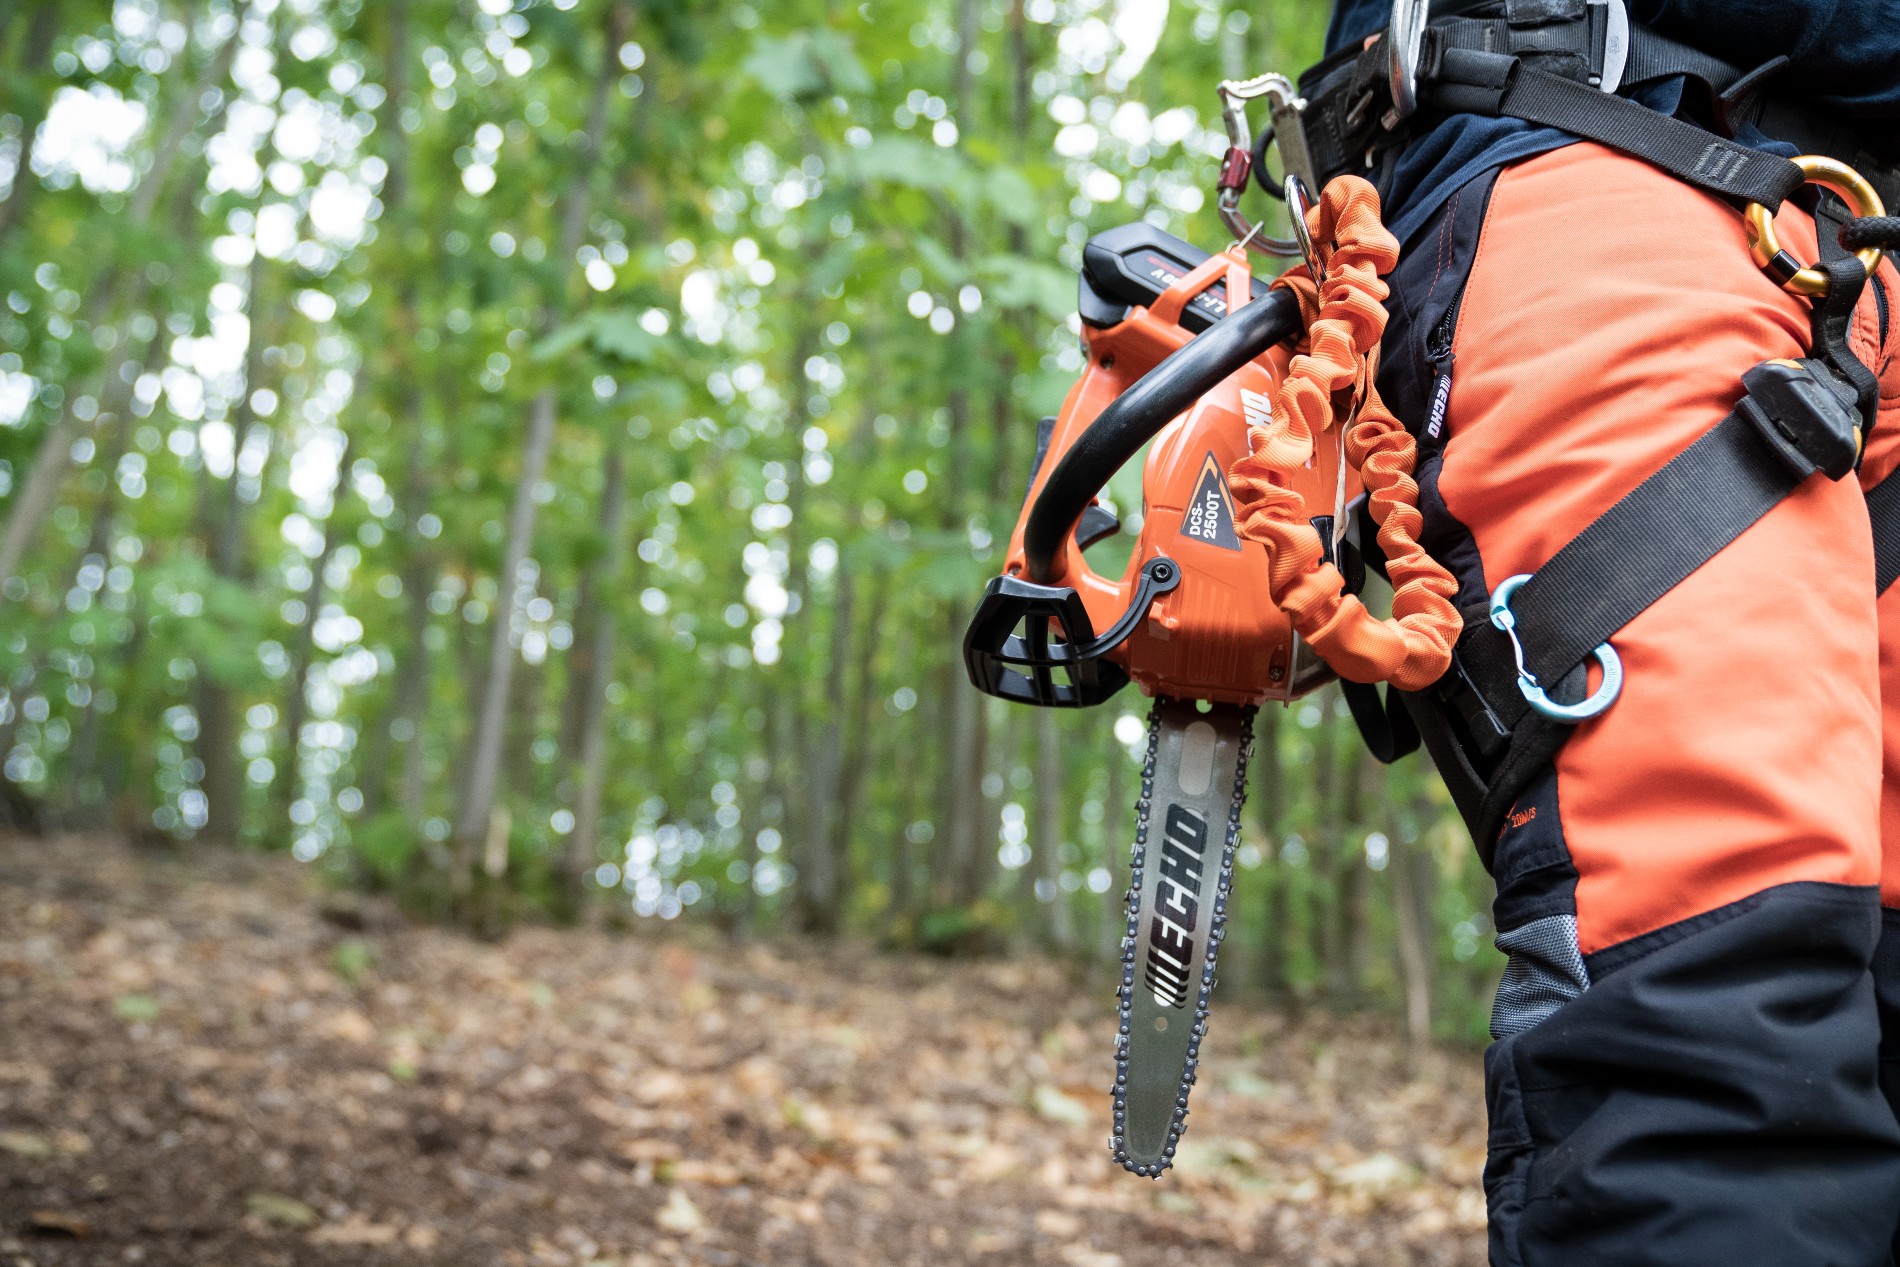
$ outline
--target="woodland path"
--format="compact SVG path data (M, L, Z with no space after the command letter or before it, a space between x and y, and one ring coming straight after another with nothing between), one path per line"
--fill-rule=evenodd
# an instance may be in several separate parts
M1428 1056L1418 1069L1385 1025L1290 1019L1231 1007L1216 1013L1180 1167L1157 1184L1115 1170L1106 1152L1111 998L1050 968L1016 962L948 963L834 948L729 943L671 926L621 934L525 929L491 946L323 894L295 864L246 854L150 854L101 839L0 840L0 1267L129 1264L166 1267L380 1264L836 1267L961 1264L1109 1267L1147 1263L1473 1267L1483 1262L1481 1090L1473 1051Z

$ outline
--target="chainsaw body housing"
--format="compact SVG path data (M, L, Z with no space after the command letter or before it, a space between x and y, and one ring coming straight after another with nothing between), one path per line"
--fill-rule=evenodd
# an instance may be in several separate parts
M1204 253L1143 223L1101 234L1086 247L1081 306L1087 365L1043 437L1027 497L1011 539L1003 576L992 584L966 642L966 661L979 687L1009 698L1057 706L1095 704L1132 678L1144 693L1245 705L1296 697L1332 679L1330 670L1300 642L1269 594L1266 547L1240 537L1224 472L1246 452L1248 425L1265 422L1291 353L1279 344L1237 365L1155 433L1143 470L1143 503L1137 543L1120 577L1099 575L1085 558L1085 547L1116 530L1114 519L1094 503L1062 542L1044 576L1034 577L1024 539L1034 508L1066 456L1113 403L1228 312L1225 285L1218 280L1182 302L1177 292L1157 316L1155 303L1207 257ZM1294 478L1308 505L1338 511L1359 494L1356 475L1341 473L1344 456L1336 443L1322 443L1314 461ZM1028 690L1003 665L1038 665L1068 673L1077 688L1070 693L1033 670ZM1268 288L1254 282L1254 302L1263 302ZM1078 600L1088 628L1075 630ZM1330 515L1320 535L1332 542ZM1085 657L1114 667L1079 664Z

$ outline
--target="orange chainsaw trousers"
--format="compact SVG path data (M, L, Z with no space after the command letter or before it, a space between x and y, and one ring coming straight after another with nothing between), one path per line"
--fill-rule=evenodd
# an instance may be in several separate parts
M1900 917L1884 945L1882 903L1900 909L1900 592L1875 600L1873 547L1863 490L1900 465L1900 279L1887 264L1860 301L1853 348L1882 379L1881 411L1858 479L1814 476L1612 637L1626 676L1615 705L1577 727L1509 814L1492 854L1499 947L1509 955L1486 1062L1491 1134L1486 1178L1494 1265L1742 1263L1884 1267L1900 1215L1900 1129L1882 1089L1882 1003L1900 1055ZM1809 307L1753 264L1737 210L1639 161L1581 142L1508 167L1462 191L1408 249L1386 344L1443 333L1403 323L1462 285L1450 314L1444 444L1420 469L1426 545L1459 576L1466 608L1513 575L1534 572L1604 511L1729 414L1751 366L1809 352ZM1807 260L1816 253L1815 223L1791 203L1777 217L1783 244Z

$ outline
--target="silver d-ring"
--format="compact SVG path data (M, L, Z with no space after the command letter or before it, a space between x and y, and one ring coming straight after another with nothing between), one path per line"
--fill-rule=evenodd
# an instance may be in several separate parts
M1619 697L1623 683L1623 670L1619 655L1609 643L1598 644L1593 653L1602 671L1602 682L1592 695L1580 703L1567 705L1552 700L1534 675L1527 669L1523 648L1516 631L1516 618L1510 607L1511 598L1531 578L1531 574L1519 574L1501 582L1488 604L1490 622L1510 638L1518 672L1517 681L1520 691L1532 709L1550 720L1573 725L1601 715Z
M1429 19L1430 0L1395 0L1386 32L1388 84L1392 108L1383 121L1388 129L1417 111L1417 70L1422 50L1423 35Z

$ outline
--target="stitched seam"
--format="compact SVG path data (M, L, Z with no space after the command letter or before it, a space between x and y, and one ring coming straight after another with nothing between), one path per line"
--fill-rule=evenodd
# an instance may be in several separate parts
M1442 279L1446 254L1452 227L1456 220L1458 203L1463 191L1454 194L1446 213L1439 226L1433 282L1428 292L1428 306L1431 299L1435 299L1440 281Z

